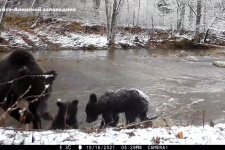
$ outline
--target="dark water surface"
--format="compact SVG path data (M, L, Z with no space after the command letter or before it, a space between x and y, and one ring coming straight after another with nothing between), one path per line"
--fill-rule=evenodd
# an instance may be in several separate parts
M118 50L110 51L106 50L92 51L37 51L32 53L40 64L47 70L56 69L58 74L53 86L53 91L49 103L51 113L56 115L57 109L56 102L58 98L64 101L79 99L79 109L77 117L80 124L81 129L83 125L88 126L85 122L86 117L84 112L85 106L91 93L102 94L107 90L114 90L125 87L130 88L138 88L147 94L151 100L149 114L150 116L164 112L167 117L173 119L174 123L189 123L201 125L202 121L202 111L205 111L205 121L213 120L215 123L224 122L225 112L225 69L216 67L211 64L215 60L224 60L224 57L211 57L205 56L209 51L200 50L190 51L186 51L189 56L195 56L197 61L188 60L186 57L169 57L168 54L179 54L181 51L167 50L160 51L152 50L139 50ZM50 126L51 122L43 121L43 127L47 130ZM158 54L166 54L166 57L151 57L151 54ZM97 125L98 121L93 124L88 125ZM99 120L102 118L99 115Z

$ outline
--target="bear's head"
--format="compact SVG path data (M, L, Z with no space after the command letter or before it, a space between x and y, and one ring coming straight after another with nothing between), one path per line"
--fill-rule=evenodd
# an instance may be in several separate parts
M65 129L70 128L76 129L78 128L78 124L77 119L76 117L78 108L77 109L78 101L79 100L75 100L66 102L59 101L58 100L57 105L59 109L54 121L59 124L56 125L56 126L61 129ZM52 128L57 128L53 126Z
M87 116L86 121L88 123L90 123L97 120L99 113L98 109L99 109L97 106L97 98L96 94L91 94L90 97L89 101L86 106L86 110L85 111Z

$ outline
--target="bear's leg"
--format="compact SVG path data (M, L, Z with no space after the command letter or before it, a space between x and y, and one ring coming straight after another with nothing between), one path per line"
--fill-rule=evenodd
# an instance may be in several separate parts
M143 121L149 120L149 122L145 123L145 125L149 127L149 126L152 127L152 120L151 122L149 116L148 118L147 111L145 111L139 115L140 120Z
M33 122L33 129L42 129L41 122L41 120L37 112L37 109L38 103L36 102L29 104L29 110L33 113L34 117Z
M151 119L148 117L148 116L146 111L142 112L139 116L140 120L143 121Z
M102 121L100 127L100 129L105 127L108 126L113 126L114 125L114 121L113 114L111 113L106 113L102 115Z
M116 114L113 114L113 121L112 126L115 127L117 126L119 120L119 116L118 113L114 113Z
M125 112L125 115L127 124L130 124L135 122L137 116L133 113L131 112ZM133 127L129 127L132 128L137 128L135 126L131 126Z
M101 125L100 128L101 128L105 125L110 125L108 126L116 127L118 123L119 119L119 117L118 113L114 113L114 114L111 115L113 116L107 116L111 118L110 119L106 121L108 122L106 123L105 124L105 119L102 119ZM105 114L105 118L108 118L106 116Z

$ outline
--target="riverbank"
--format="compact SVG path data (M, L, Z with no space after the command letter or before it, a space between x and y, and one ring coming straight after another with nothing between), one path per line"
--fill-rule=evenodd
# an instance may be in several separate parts
M89 25L78 22L65 21L63 20L48 18L39 18L31 16L27 17L16 16L12 17L6 17L4 20L5 24L2 33L2 37L0 40L0 50L9 50L17 48L22 48L36 50L42 49L59 50L88 50L107 49L108 47L107 39L106 34L107 30L104 26L96 25ZM118 27L116 36L115 47L117 49L138 49L142 48L149 49L207 49L221 46L225 46L225 44L220 42L214 41L215 45L211 44L199 44L197 45L193 44L194 32L188 31L174 31L170 30L153 28L154 29L145 29L138 26L136 27Z

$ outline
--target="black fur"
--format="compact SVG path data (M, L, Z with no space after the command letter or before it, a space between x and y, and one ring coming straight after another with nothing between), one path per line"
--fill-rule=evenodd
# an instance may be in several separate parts
M57 105L59 108L58 112L54 120L53 121L51 126L50 129L72 129L70 128L76 129L78 128L78 124L76 116L77 114L77 108L78 100L74 100L71 102L72 101L64 102L57 102Z
M136 89L119 89L121 90L113 91L108 91L103 95L98 98L95 94L90 94L90 99L86 106L86 110L87 118L86 123L90 123L98 119L98 115L102 114L103 119L102 120L100 128L102 128L107 125L115 127L117 125L119 118L118 113L125 112L125 116L126 118L127 124L134 122L137 117L139 117L141 121L147 120L149 119L147 115L149 99L146 95L140 91Z
M0 61L0 105L5 111L9 108L16 102L18 98L26 92L29 86L32 88L23 96L29 102L33 101L36 98L38 98L38 100L34 102L29 104L29 108L30 112L26 110L24 111L25 119L22 123L29 123L33 120L33 129L37 129L41 128L41 121L40 117L46 120L52 120L53 118L48 111L48 100L50 95L52 91L52 86L53 82L57 75L56 71L54 70L47 72L40 66L32 55L28 51L22 50L16 50L2 57ZM10 112L10 115L16 119L16 120L21 121L21 115L22 109L18 108ZM34 97L39 95L45 90L45 85L50 85L45 91L43 96L39 97ZM31 75L47 75L47 77L35 77ZM13 80L13 82L7 82Z

